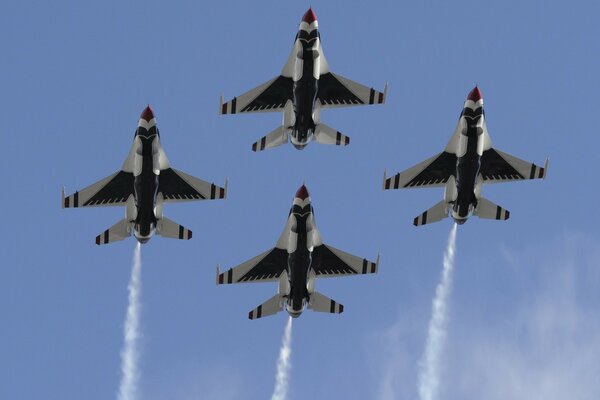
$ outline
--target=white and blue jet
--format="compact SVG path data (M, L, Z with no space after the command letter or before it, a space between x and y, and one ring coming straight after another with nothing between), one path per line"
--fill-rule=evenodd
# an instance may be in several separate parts
M479 88L475 87L468 95L461 113L458 124L450 141L444 151L412 167L389 178L384 173L383 190L406 188L445 187L444 199L414 219L414 225L419 226L439 221L451 215L457 224L464 224L470 215L475 215L484 219L506 220L510 217L510 212L481 196L483 184L506 182L530 179L544 179L547 172L547 159L543 168L493 148L486 123L482 96Z
M291 53L280 75L257 87L225 103L221 97L220 114L234 114L260 112L283 112L283 124L252 145L252 151L260 151L281 145L290 141L298 149L303 149L312 139L318 143L345 146L349 144L350 138L321 122L320 115L322 109L371 104L383 104L386 98L386 89L382 92L355 82L331 72L323 53L317 19L313 10L309 9L303 16Z

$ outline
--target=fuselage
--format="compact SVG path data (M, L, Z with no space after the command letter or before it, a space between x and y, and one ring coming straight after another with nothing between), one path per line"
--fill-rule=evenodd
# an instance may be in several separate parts
M293 109L295 116L295 122L292 128L291 140L293 145L298 149L302 149L308 144L315 130L315 126L314 115L319 82L321 57L319 53L320 49L320 35L318 29L318 24L313 12L310 9L305 15L300 25L300 28L295 39L294 48L296 55L295 69L293 79Z
M472 213L477 206L478 196L480 189L478 186L478 178L481 165L482 147L486 128L483 107L483 101L477 88L475 88L470 94L461 113L461 119L459 123L460 135L457 145L456 186L457 197L453 202L451 210L452 216L456 223L463 224Z
M289 280L289 293L285 294L286 302L286 309L292 317L298 317L304 310L308 303L310 294L308 289L313 260L312 256L313 242L313 238L318 234L314 221L314 215L312 205L306 191L301 188L298 192L291 210L289 216L291 220L289 236L288 251L287 276ZM306 193L305 195L300 192Z
M159 135L155 120L151 111L148 107L142 114L134 138L136 149L134 164L134 197L136 210L135 217L128 217L133 225L134 233L137 240L141 243L146 243L152 236L155 232L157 221L155 213L159 180L160 169L158 165L158 153L160 146Z

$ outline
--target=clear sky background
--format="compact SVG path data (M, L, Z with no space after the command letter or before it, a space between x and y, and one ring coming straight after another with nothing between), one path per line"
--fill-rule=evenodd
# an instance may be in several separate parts
M456 271L446 346L442 362L441 389L443 399L600 399L600 257L598 168L599 8L598 1L419 1L313 1L328 62L334 72L378 89L390 84L386 105L323 111L322 120L353 138L348 148L312 144L300 152L289 146L255 154L250 145L281 123L281 114L217 115L220 94L229 99L277 75L288 56L301 17L311 3L294 1L171 2L153 1L4 1L0 6L0 164L3 187L0 265L0 399L112 399L118 388L123 324L134 239L98 248L93 238L124 216L124 208L60 209L60 186L72 193L119 169L129 149L139 115L148 102L154 107L165 151L174 167L219 184L230 177L228 200L167 205L164 214L194 231L191 242L155 238L142 248L143 265L141 390L143 400L266 399L272 394L277 354L287 314L249 322L247 312L276 293L274 283L216 287L214 266L231 267L273 246L283 228L295 190L306 180L324 242L372 260L381 251L380 274L317 282L318 289L346 306L342 316L307 312L294 322L290 399L415 399L417 371L451 220L415 229L411 219L440 200L443 190L381 191L383 171L396 173L442 150L451 136L467 93L478 83L484 97L488 126L496 148L539 164L551 157L547 180L485 186L484 195L512 212L507 222L472 219L458 230Z

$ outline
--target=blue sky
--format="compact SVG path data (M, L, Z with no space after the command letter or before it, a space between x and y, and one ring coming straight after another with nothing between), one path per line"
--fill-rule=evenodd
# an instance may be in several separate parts
M0 7L0 139L5 150L0 162L4 187L0 266L0 399L106 399L115 397L119 379L119 357L134 239L101 248L93 238L123 216L123 208L60 210L60 187L73 192L119 169L127 153L140 112L150 102L156 113L164 147L173 167L218 184L230 177L227 201L167 205L165 215L195 231L190 242L156 238L143 247L143 345L141 390L143 399L253 399L270 397L285 314L249 322L247 312L274 294L276 285L262 284L215 287L215 264L231 267L273 246L282 229L296 188L306 180L324 242L371 259L381 252L380 275L317 282L320 291L345 305L344 315L336 316L307 313L294 323L290 399L416 399L416 377L450 221L416 229L411 219L440 200L442 190L381 192L382 171L398 172L440 151L449 139L468 91L478 83L485 99L487 123L496 148L537 163L552 158L547 180L484 187L486 197L512 211L505 223L473 219L459 228L456 268L442 378L445 399L597 399L600 350L600 263L597 202L597 124L600 54L597 2L479 2L475 1L377 2L313 2L328 62L335 73L377 88L390 84L386 105L324 111L322 121L353 138L348 148L311 145L301 152L288 146L255 155L249 146L281 123L281 114L217 116L219 96L233 97L277 75L287 58L300 20L309 2L147 2L5 1Z

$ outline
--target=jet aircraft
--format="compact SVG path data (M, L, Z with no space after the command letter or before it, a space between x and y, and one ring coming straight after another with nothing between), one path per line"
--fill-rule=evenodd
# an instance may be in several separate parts
M250 319L256 319L277 313L285 307L290 316L297 318L307 307L314 311L330 313L343 313L344 306L315 291L315 279L320 278L376 273L378 268L379 258L374 262L363 259L324 244L317 229L310 197L306 187L302 185L296 193L284 230L275 247L223 273L217 268L217 285L250 282L278 282L279 288L277 294L248 313Z
M189 240L192 236L192 231L163 216L164 203L196 200L225 199L227 190L227 181L224 188L201 180L171 167L161 144L159 132L152 109L148 106L142 111L134 137L133 144L123 165L120 170L74 194L65 197L64 188L62 194L62 208L71 208L101 206L126 206L125 218L96 237L96 244L100 245L122 240L133 234L140 243L146 243L155 233L164 237Z
M500 220L507 220L510 215L509 211L495 204L480 195L484 183L495 183L529 179L541 179L546 177L548 158L543 168L493 148L486 123L481 92L477 86L469 93L466 100L453 136L444 151L408 169L389 178L384 174L383 189L434 187L445 187L443 200L415 218L413 224L417 226L439 221L447 217L449 213L457 224L464 224L470 215L475 215L481 218Z
M297 149L302 149L312 140L325 144L332 144L344 146L349 144L350 138L321 122L320 115L322 109L368 104L381 104L385 102L387 87L381 92L357 83L331 72L323 53L317 19L313 10L309 9L303 17L290 55L280 75L224 104L222 96L219 110L220 114L229 114L283 111L283 124L252 145L252 151L260 151L287 143L289 139Z

